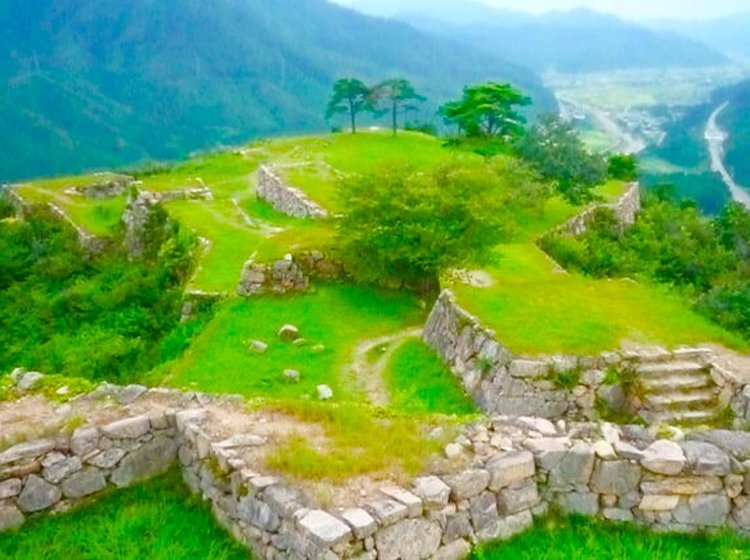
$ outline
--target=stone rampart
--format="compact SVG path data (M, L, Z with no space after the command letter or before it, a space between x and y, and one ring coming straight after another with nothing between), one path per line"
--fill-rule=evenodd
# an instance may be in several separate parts
M131 186L135 185L135 180L132 176L107 173L99 173L91 183L69 187L64 190L65 194L82 196L86 198L97 199L114 198L127 193Z
M288 215L299 218L324 219L328 217L327 211L313 201L302 191L285 183L276 170L269 166L260 166L257 178L257 196L268 202L277 210Z
M633 183L628 186L627 191L622 195L615 202L607 204L601 204L588 208L555 230L554 231L576 236L584 233L592 222L596 219L597 212L601 209L607 209L612 211L617 222L623 227L628 227L635 223L636 217L641 208L641 196L639 183Z
M259 558L340 559L462 559L477 543L506 539L526 529L553 504L567 512L641 524L660 530L690 532L725 527L744 532L750 530L750 436L747 432L715 431L679 434L675 440L657 439L654 430L613 424L552 422L542 418L498 416L467 425L423 474L404 485L383 481L365 492L353 491L333 506L323 507L308 491L277 473L262 472L252 453L273 444L270 439L254 432L252 423L227 433L225 417L238 414L226 398L164 390L106 387L95 390L100 401L105 393L126 404L106 407L117 418L82 425L70 434L19 443L0 452L0 531L20 528L27 516L61 511L110 487L123 487L179 464L189 487L211 503L215 518ZM126 412L157 393L162 406L130 416Z
M708 422L728 407L733 407L739 425L747 420L750 389L745 390L738 375L715 363L713 353L709 350L698 348L682 348L671 352L661 348L643 348L630 351L606 352L596 356L552 356L531 358L515 356L497 340L495 332L487 328L457 304L451 292L446 290L437 300L423 331L424 339L460 379L464 388L486 414L525 415L549 418L598 419L603 406L636 415L650 423L681 421Z
M284 293L305 291L309 288L311 279L315 278L331 280L341 278L343 274L343 267L333 259L319 251L310 251L287 256L283 259L271 264L257 263L252 259L246 262L241 273L240 282L237 288L237 295L248 296L266 293Z

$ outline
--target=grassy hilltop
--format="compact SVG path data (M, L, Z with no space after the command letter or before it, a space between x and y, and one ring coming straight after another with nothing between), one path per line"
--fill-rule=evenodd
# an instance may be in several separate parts
M310 249L336 251L337 215L346 211L338 192L344 179L407 163L419 174L449 163L480 173L491 173L490 160L427 135L373 130L356 135L327 135L267 140L230 151L197 156L181 163L133 170L141 189L160 192L207 186L214 196L208 200L179 200L164 203L166 213L178 227L157 249L156 262L130 263L118 252L91 259L78 247L74 233L43 215L28 219L1 218L0 255L22 255L27 268L10 270L17 284L1 285L7 306L3 372L17 365L67 375L243 395L254 406L277 412L319 427L327 440L324 450L297 433L280 442L267 459L268 469L317 484L333 484L357 476L412 476L444 442L422 437L439 424L449 436L457 423L473 419L476 409L450 372L418 336L431 304L410 292L343 281L317 284L306 294L238 298L234 293L245 261L272 262L291 252ZM609 280L560 270L537 244L540 237L583 210L553 193L530 204L513 203L506 225L509 236L494 249L491 260L445 276L441 282L454 290L459 303L490 327L513 352L525 354L562 353L587 354L614 348L625 342L672 344L715 342L744 348L742 341L694 311L686 295L642 278ZM0 553L21 559L43 549L53 556L63 547L81 550L81 558L167 553L176 558L198 555L214 558L235 558L235 549L195 505L185 511L181 492L174 492L169 478L104 500L99 506L30 525L19 539L0 538ZM66 193L67 188L92 182L85 176L32 181L13 187L28 202L56 204L76 226L94 235L118 239L126 195L100 201ZM329 211L331 218L316 221L288 218L255 196L257 170L269 163L287 180ZM584 538L591 542L592 559L607 556L595 547L604 537L600 526L573 524L561 532L540 530L507 544L476 551L477 559L517 553L532 558L537 549ZM626 528L615 537L623 557L665 558L685 545L683 539L648 540ZM127 548L113 548L113 543L139 531L145 521L160 519L171 511L175 522ZM78 532L75 544L61 538L74 526L119 508L107 533ZM179 321L184 291L212 293L186 322ZM609 181L594 190L596 201L612 201L625 191L623 181ZM204 238L194 267L187 267L175 246L187 248L196 236ZM297 345L280 341L276 333L283 324L295 324L304 340ZM196 526L189 541L171 546L172 526ZM318 402L317 387L324 383L334 391L331 402ZM266 352L253 351L252 340L268 343ZM740 544L723 540L720 545L733 552ZM509 184L498 196L512 195L517 185ZM50 395L67 380L62 378L48 388ZM285 370L297 370L298 382L284 375ZM51 238L42 250L33 239ZM35 320L12 321L21 312ZM513 162L506 154L496 161Z

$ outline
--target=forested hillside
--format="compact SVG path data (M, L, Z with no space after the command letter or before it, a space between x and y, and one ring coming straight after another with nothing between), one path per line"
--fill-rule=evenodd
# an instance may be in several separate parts
M634 68L697 67L721 64L727 61L724 55L700 42L669 32L655 31L621 20L614 16L601 14L587 9L579 9L567 12L554 12L540 16L495 10L470 3L462 16L455 15L448 6L438 3L438 7L426 6L418 0L403 1L401 11L384 11L423 30L459 41L469 46L499 53L510 61L541 71L552 70L564 72L596 72ZM371 0L357 0L354 5L366 11L376 12L376 4Z
M483 53L424 35L403 24L373 19L319 0L142 0L135 3L109 0L6 0L0 4L0 25L4 29L0 49L0 78L5 94L0 99L0 115L5 133L0 140L0 181L77 171L85 168L120 165L146 159L174 158L195 150L275 133L320 130L326 126L323 115L331 83L336 77L353 74L373 81L403 75L432 101L423 107L421 119L434 118L434 108L466 84L491 79L512 82L534 98L537 109L554 109L554 99L531 72L509 64L490 53Z
M709 163L704 136L706 124L713 110L722 104L728 102L726 109L720 114L717 122L722 129L730 135L725 145L727 167L741 185L750 185L750 161L747 157L750 146L750 80L739 84L716 90L707 103L690 108L683 117L671 125L664 143L656 152L661 157L677 165L688 168L708 167Z

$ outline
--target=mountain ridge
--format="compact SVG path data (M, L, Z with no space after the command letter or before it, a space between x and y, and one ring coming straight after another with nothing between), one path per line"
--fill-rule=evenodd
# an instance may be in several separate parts
M78 172L85 169L119 166L149 159L175 159L193 151L240 143L254 137L325 130L323 114L332 80L345 75L356 75L371 82L403 74L432 100L422 114L432 117L436 104L459 93L464 84L492 79L510 81L534 97L539 111L555 109L555 100L533 73L490 54L458 48L448 40L428 37L405 24L373 19L321 0L181 0L169 4L156 0L143 0L132 6L115 0L9 0L0 7L0 23L6 31L7 42L0 46L0 78L7 92L0 99L0 117L13 134L0 139L0 149L7 156L0 161L0 180L11 181L34 176Z

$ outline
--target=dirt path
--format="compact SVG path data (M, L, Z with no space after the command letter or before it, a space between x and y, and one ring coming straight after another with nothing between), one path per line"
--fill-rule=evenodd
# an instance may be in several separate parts
M363 392L367 399L375 406L387 406L390 401L388 390L384 378L384 373L393 354L404 342L411 338L417 338L421 336L422 328L413 328L394 334L361 341L354 349L352 362L347 367L346 376L351 379L353 385ZM372 358L371 352L379 352L376 359Z

